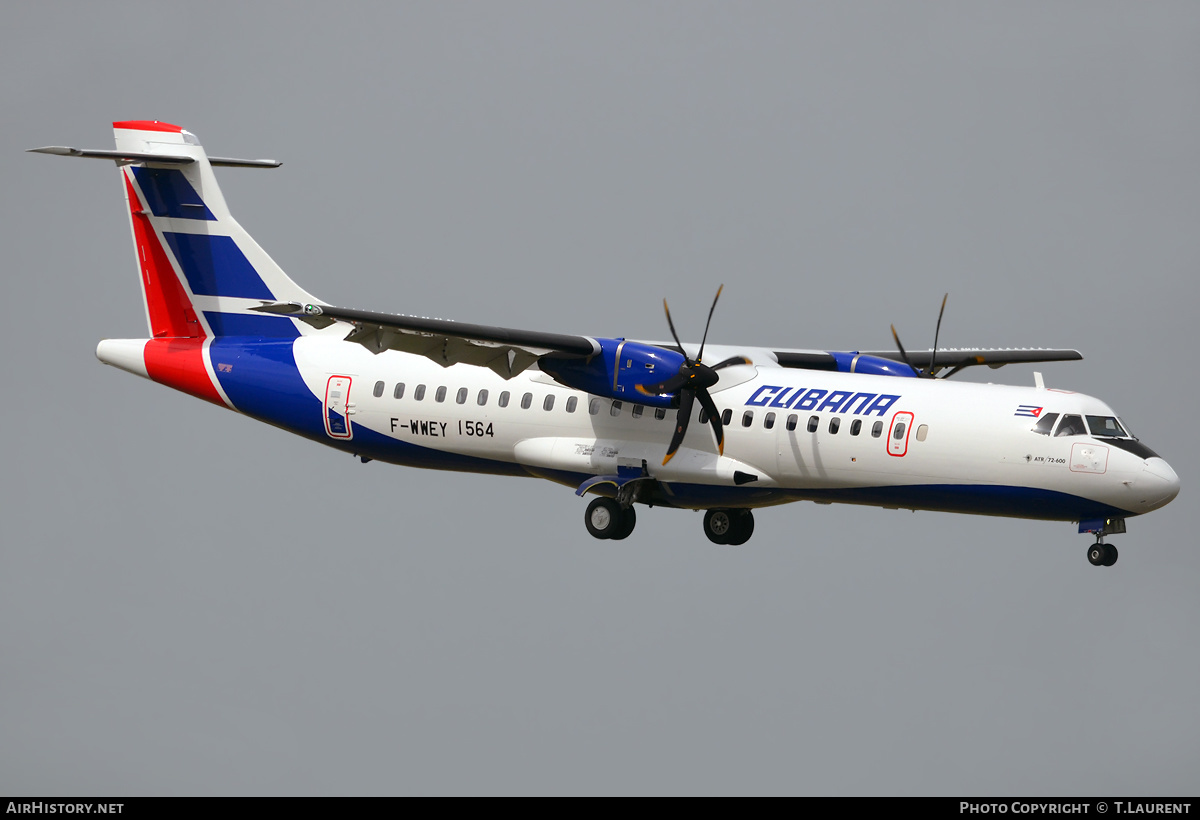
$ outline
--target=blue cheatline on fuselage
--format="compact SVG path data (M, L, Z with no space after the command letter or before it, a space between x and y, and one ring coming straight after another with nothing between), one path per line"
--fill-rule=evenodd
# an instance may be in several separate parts
M294 339L300 336L293 320L285 317L256 314L205 311L204 316L216 337L228 336L243 337L253 339Z
M568 486L577 486L589 478L589 474L522 466L518 464L437 450L393 438L356 424L352 441L330 439L324 427L324 402L307 387L296 365L292 340L224 336L214 339L208 353L224 393L240 412L338 449L388 463L424 468L546 478ZM805 489L741 487L668 482L659 505L689 508L750 507L800 500L823 501L1067 521L1114 516L1129 516L1137 514L1070 494L1037 488L997 485L947 484Z
M354 439L343 442L329 438L324 427L324 403L306 385L296 364L293 348L294 341L243 337L216 337L209 348L209 356L220 385L236 409L250 416L338 449L387 462L417 467L508 475L529 475L517 464L439 451L391 438L360 425L354 425Z

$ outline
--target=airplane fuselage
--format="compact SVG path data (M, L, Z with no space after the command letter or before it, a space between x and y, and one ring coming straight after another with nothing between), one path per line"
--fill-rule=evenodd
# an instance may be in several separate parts
M507 379L472 365L441 366L424 357L393 351L373 355L360 345L310 335L288 341L221 336L204 349L205 369L214 375L224 403L253 417L361 457L407 466L542 477L576 488L590 477L642 466L664 491L654 502L663 506L751 508L805 500L1071 521L1145 513L1168 502L1179 484L1169 466L1134 440L1041 434L1032 429L1044 415L1115 418L1116 414L1097 398L1061 390L793 369L760 364L731 367L712 396L726 423L725 452L720 455L705 425L692 425L677 456L663 466L664 443L675 422L673 410L657 411L636 399L614 400L565 387L537 369ZM146 344L143 340L101 343L100 359L122 366L115 351Z

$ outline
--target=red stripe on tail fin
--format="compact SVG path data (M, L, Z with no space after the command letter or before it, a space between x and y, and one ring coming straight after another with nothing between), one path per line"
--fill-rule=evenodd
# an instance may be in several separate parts
M151 335L156 338L204 338L205 334L200 325L190 300L168 259L132 184L127 171L122 171L130 212L130 216L149 321Z
M118 129L169 132L180 133L183 129L179 126L158 121L143 121L121 121L113 122L113 128Z

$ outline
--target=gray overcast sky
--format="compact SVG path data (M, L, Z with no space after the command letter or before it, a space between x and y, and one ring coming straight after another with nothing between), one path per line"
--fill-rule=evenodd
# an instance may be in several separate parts
M674 793L1195 795L1200 789L1200 604L1196 536L1185 527L1200 458L1195 430L1196 273L1200 260L1200 6L1194 3L9 3L0 12L2 231L7 302L0 570L0 794ZM98 364L97 340L146 334L119 182L111 166L20 153L45 143L111 148L113 119L164 119L194 131L214 155L281 158L281 170L219 172L236 217L305 288L334 304L562 332L664 338L664 294L685 337L697 338L715 285L727 283L710 338L723 343L852 349L889 347L891 321L911 348L929 346L941 293L951 293L941 339L948 345L1079 347L1086 361L1043 367L1048 384L1101 396L1181 474L1183 493L1169 508L1130 522L1115 569L1087 565L1086 538L1067 525L803 503L759 512L754 540L739 550L708 544L697 513L648 509L627 542L594 542L582 527L583 502L552 483L399 469L354 459ZM1031 366L970 376L1032 385Z

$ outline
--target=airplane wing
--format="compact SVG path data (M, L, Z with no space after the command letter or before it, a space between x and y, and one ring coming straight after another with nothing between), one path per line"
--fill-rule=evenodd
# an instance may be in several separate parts
M267 302L250 310L296 318L322 329L340 321L354 326L344 340L359 343L373 353L395 350L424 356L444 366L462 363L489 368L505 379L521 373L543 357L554 353L555 358L587 358L603 352L598 338L472 324L442 319L410 316L294 302ZM1082 360L1082 354L1072 349L1016 348L1010 349L938 348L935 358L933 350L908 352L909 362L917 368L928 368L932 361L935 374L953 375L965 367L983 365L996 369L1008 364ZM766 365L772 357L779 366L787 368L855 372L853 360L862 356L903 364L904 359L897 350L840 352L814 350L741 348L735 350L749 354L754 361ZM673 343L645 342L658 348L677 349ZM722 346L712 345L712 352L721 356ZM686 346L688 355L696 355L691 346Z
M1009 364L1083 360L1080 351L1070 349L1022 348L989 349L979 348L939 348L934 357L934 351L908 351L909 362L915 367L924 369L934 364L934 376L948 368L947 377L969 366L986 365L994 369ZM780 366L790 368L825 370L840 370L839 362L832 353L820 351L786 350L772 351ZM879 351L857 351L854 355L881 358L900 363L904 362L903 356L896 350Z
M266 303L250 310L296 318L321 329L339 321L354 326L344 340L361 344L373 353L394 350L421 355L445 366L463 363L489 368L505 379L512 378L548 354L584 358L601 352L600 342L588 337L471 324L442 319L381 313L328 306L290 302L286 303Z
M832 371L865 372L861 364L851 371L855 357L885 359L903 366L905 360L897 350L844 352L806 349L786 349L710 344L713 359L735 354L747 355L759 366L771 366L772 362L783 368ZM996 348L939 348L934 359L932 350L907 352L913 366L926 369L933 360L936 375L949 368L947 376L969 366L984 365L995 368L1008 364L1083 360L1082 353L1073 349L1022 348L1000 349ZM673 342L648 341L644 343L667 348L676 348ZM696 345L685 343L684 350L689 355L696 355ZM899 372L907 375L906 369Z
M909 360L913 366L924 369L934 362L934 375L948 368L948 376L968 366L984 365L996 369L1007 364L1016 364L1082 360L1083 356L1079 351L1072 349L1016 348L993 349L939 348L934 358L934 351L907 351ZM863 355L875 356L903 362L903 357L895 350L870 352L864 350Z

